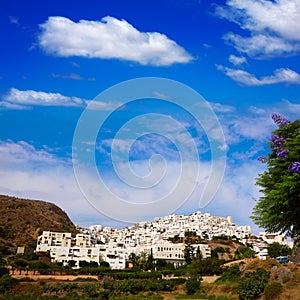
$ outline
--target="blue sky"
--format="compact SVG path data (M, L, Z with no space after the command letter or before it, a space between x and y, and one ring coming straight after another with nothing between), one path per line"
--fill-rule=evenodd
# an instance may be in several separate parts
M54 202L64 209L76 224L85 225L98 223L123 227L125 221L151 220L155 216L173 212L189 214L199 209L199 200L206 189L211 189L212 199L200 211L223 216L231 215L236 223L253 225L249 217L259 193L254 180L264 167L256 158L267 153L266 143L272 130L276 128L271 119L271 113L278 113L293 121L300 117L300 65L299 61L300 43L300 3L296 0L263 1L259 0L115 1L37 1L11 1L0 3L0 116L1 120L0 135L0 193ZM164 85L156 85L147 97L131 103L120 93L110 99L104 91L124 81L133 80L142 77L153 77L170 79L202 96L209 104L210 110L200 116L201 122L192 115L199 102L195 97L177 96L182 107L189 106L186 112L176 105L176 95ZM92 120L104 120L103 127L93 142L89 127L96 124L92 122L83 130L85 138L80 140L82 149L96 157L95 166L109 192L133 205L128 208L116 205L110 208L123 213L114 215L103 208L114 203L106 194L100 195L96 205L84 189L95 185L105 189L89 169L81 169L81 183L75 178L73 164L80 164L73 142L75 130L84 115ZM149 189L132 186L121 181L130 177L123 157L127 157L134 172L143 178L151 173L156 181ZM156 202L175 190L174 206ZM215 158L216 185L207 187L210 171ZM132 81L137 85L128 86L128 95L144 88L138 81ZM218 149L222 149L222 155L213 157L214 142L219 143ZM189 197L184 193L192 187L191 182L197 182L197 187ZM219 125L217 129L212 126L214 115ZM114 148L116 161L112 161L112 143ZM181 151L188 157L180 162ZM226 167L219 162L226 157ZM149 159L156 154L152 163L149 167ZM200 166L198 177L193 173ZM150 205L142 208L141 203Z

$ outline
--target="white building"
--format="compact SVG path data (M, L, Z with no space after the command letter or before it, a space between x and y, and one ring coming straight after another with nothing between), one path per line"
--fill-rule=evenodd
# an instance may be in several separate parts
M290 247L291 248L293 248L293 241L287 241L287 240L283 234L276 233L260 232L259 234L259 238L260 238L264 241L269 244L276 242L282 245L286 245Z
M67 265L68 261L73 260L76 262L75 268L79 268L79 262L81 261L92 262L96 262L99 264L102 258L98 248L92 247L86 248L79 247L73 246L75 247L59 247L55 246L50 248L50 256L52 261L59 262L63 263L63 265Z
M36 250L37 252L46 251L50 250L50 247L55 247L53 246L62 247L71 247L72 245L72 237L71 233L61 233L57 232L43 231L42 235L38 237Z
M156 218L151 222L141 222L122 229L116 229L99 225L94 225L87 229L81 229L81 233L72 238L71 233L60 233L45 231L38 239L36 251L50 251L52 259L58 261L66 262L71 259L76 260L78 265L80 260L93 261L99 262L101 259L107 262L115 269L121 269L125 267L126 260L131 253L138 255L145 251L148 253L152 252L155 259L165 259L179 264L184 262L184 244L173 244L169 240L176 237L181 238L185 237L186 232L194 232L196 236L205 239L211 239L215 236L225 235L242 239L247 238L251 233L251 228L248 226L238 226L232 222L232 217L225 217L212 216L207 213L204 214L198 211L188 216L184 215L177 215L173 214L168 216ZM196 250L199 246L202 258L210 257L210 249L208 245L198 244Z

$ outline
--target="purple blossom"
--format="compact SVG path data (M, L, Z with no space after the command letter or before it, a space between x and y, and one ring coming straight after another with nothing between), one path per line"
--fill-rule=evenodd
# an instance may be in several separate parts
M300 162L293 162L289 167L290 170L296 173L300 174Z
M257 159L263 163L267 162L266 161L266 157L264 156L259 156Z
M288 155L289 151L288 149L278 149L276 152L276 154L278 158L288 158L287 153Z
M284 118L277 114L273 113L272 116L272 118L276 124L280 127L288 125L290 122L290 121Z
M277 136L279 135L273 134L271 137L271 143L277 148L281 148L282 146L286 141L284 138Z

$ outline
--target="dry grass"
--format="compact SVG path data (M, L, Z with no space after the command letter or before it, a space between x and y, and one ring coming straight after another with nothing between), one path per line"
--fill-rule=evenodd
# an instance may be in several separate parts
M57 206L51 203L37 200L30 200L0 195L0 244L12 247L25 246L29 244L35 245L37 236L44 230L76 233L76 228L69 218L66 213Z

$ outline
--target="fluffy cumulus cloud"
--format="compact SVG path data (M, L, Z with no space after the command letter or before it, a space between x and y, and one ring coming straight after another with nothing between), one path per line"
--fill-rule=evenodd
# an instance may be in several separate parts
M300 38L299 34L300 26L300 2L297 0L277 0L273 1L257 0L227 0L226 6L217 6L216 12L218 16L225 18L239 25L240 28L247 31L247 36L243 36L233 33L229 33L224 37L226 41L232 44L237 50L255 58L267 56L278 56L289 53L297 53L300 49Z
M234 69L218 65L217 64L217 69L224 72L228 77L241 84L248 86L259 86L275 84L280 83L295 84L300 85L300 74L290 69L286 68L281 68L275 70L273 75L269 76L265 76L260 78L255 77L254 75L246 71L239 69Z
M141 32L124 20L119 20L113 17L107 16L98 21L81 20L77 23L67 18L58 16L48 17L46 22L40 25L41 31L39 38L40 47L48 54L62 57L79 56L91 58L110 59L118 59L136 62L142 65L165 66L171 65L175 63L188 63L194 58L174 41L170 39L165 35L157 32Z

